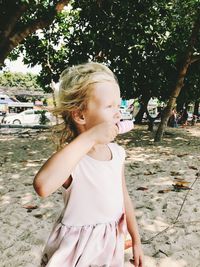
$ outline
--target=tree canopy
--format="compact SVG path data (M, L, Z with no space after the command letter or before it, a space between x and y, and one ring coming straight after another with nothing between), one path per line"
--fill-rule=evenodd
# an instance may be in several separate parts
M188 39L191 33L193 23L196 17L199 13L195 12L199 9L199 1L152 1L103 1L99 2L89 1L75 1L74 8L80 8L78 23L80 26L75 28L73 35L68 45L70 52L70 62L74 63L84 61L89 57L94 60L99 60L107 63L117 74L124 96L129 97L136 97L140 95L150 96L154 96L166 101L168 97L171 89L175 83L178 74L177 71L183 59ZM194 50L194 55L200 51L200 39L198 35L198 40L197 45ZM192 73L200 69L195 68ZM199 66L199 62L195 67Z
M43 67L40 77L40 81L46 85L50 83L50 78L52 75L56 82L62 70L69 65L75 64L91 60L103 62L109 66L116 74L119 80L123 96L127 98L131 98L141 96L145 96L146 98L157 97L161 100L167 100L172 88L176 81L178 73L178 69L183 60L187 43L199 6L199 1L195 0L191 1L157 1L153 0L149 1L91 1L72 1L72 9L65 10L57 16L50 28L43 30L41 34L34 34L25 40L24 44L20 49L26 52L25 62L31 64L40 63ZM195 95L200 97L200 93L197 86L199 78L198 75L200 66L198 60L188 74L189 86L186 81L184 91L196 89ZM199 57L200 44L198 35L198 41L194 51L194 56ZM52 66L50 70L48 63ZM192 101L192 93L190 97Z

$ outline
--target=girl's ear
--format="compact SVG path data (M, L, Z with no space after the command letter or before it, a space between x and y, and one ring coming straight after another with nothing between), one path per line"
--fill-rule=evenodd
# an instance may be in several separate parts
M84 125L85 123L85 117L83 113L79 110L75 110L77 111L72 111L72 117L75 122L80 125Z

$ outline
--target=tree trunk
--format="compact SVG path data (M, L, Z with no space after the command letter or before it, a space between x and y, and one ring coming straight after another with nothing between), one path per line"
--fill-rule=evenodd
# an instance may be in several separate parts
M142 122L142 121L144 114L147 110L147 106L150 99L150 97L148 96L142 96L140 103L140 109L135 118L135 124L141 124Z
M188 45L185 55L185 59L179 71L178 79L169 99L166 107L163 112L159 126L154 139L155 142L160 142L162 139L164 131L167 125L167 123L173 108L176 102L176 98L177 98L184 84L184 79L186 75L189 66L193 60L192 56L195 43L198 35L200 24L200 13L198 9L197 15L197 19L194 24L192 31L192 32Z
M194 115L197 115L198 117L199 113L199 104L200 102L199 101L195 101L194 110Z
M54 81L52 80L54 79L51 79L51 83L52 95L54 108L58 107L57 106L55 94L55 90L56 90ZM58 125L59 124L58 115L54 116L56 117L56 125Z
M154 140L156 142L160 142L162 140L163 134L168 122L170 115L171 112L173 108L175 101L167 105L167 106L163 111L162 115L161 116L161 121L157 130L156 133Z
M53 104L55 108L57 107L55 95L55 90L56 90L54 81L51 79L51 87L50 85L52 92Z

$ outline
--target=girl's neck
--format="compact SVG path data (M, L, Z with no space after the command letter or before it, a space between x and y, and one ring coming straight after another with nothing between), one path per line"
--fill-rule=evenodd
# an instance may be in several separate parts
M107 146L109 145L103 144L98 144L92 147L92 149L86 154L88 155L95 159L100 160L106 161L107 160L111 160L112 158L112 153L109 147Z
M89 152L92 152L90 153L95 152L96 153L97 152L101 152L101 151L106 149L107 147L107 145L105 144L97 144L93 146Z

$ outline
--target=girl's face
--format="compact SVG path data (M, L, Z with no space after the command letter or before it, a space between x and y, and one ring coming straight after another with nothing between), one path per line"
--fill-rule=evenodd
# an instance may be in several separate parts
M85 128L88 129L98 124L105 122L112 122L115 124L119 122L121 118L120 109L120 102L121 104L120 95L120 91L119 87L117 83L113 81L104 81L106 82L98 83L94 84L92 89L90 98L88 102L87 108L84 113L85 121Z

